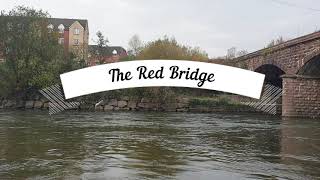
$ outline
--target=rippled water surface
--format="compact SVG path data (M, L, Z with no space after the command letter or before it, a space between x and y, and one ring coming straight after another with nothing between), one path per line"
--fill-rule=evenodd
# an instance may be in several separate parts
M47 112L16 112L0 112L0 179L191 179L206 179L210 180L215 179L316 179L320 178L320 120L300 119L284 119L259 115L204 114L178 113L68 113L48 117Z

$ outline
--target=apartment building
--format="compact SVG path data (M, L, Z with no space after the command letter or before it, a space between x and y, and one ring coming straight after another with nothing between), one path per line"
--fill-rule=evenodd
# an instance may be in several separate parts
M56 40L62 45L63 45L66 52L73 52L78 57L87 61L88 59L88 53L89 31L88 22L87 20L77 19L72 19L52 18L48 18L48 26L49 31L54 31L59 33L59 38ZM2 49L0 46L0 62L3 62L5 58L3 53L1 50Z
M64 46L65 50L69 52L73 52L80 57L86 60L87 60L88 56L88 51L89 33L88 20L74 19L50 18L49 18L48 21L48 27L50 30L59 32L59 37L58 42L62 45Z

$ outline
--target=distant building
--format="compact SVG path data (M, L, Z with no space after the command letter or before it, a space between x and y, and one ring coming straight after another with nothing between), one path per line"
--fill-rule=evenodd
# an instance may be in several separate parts
M56 40L60 43L59 44L63 45L66 52L72 52L79 57L85 60L89 59L88 58L88 51L89 31L88 22L87 20L75 19L68 19L52 18L48 18L48 24L47 28L51 31L58 32L60 37ZM5 57L4 58L4 53L0 51L0 62L4 61ZM0 49L4 49L3 48L0 43Z
M68 19L52 18L48 18L48 28L52 30L52 31L56 31L59 32L59 38L58 40L59 44L64 45L64 47L66 51L75 53L75 54L84 59L87 60L88 54L89 31L88 22L87 20L75 19Z
M127 56L127 52L126 51L123 47L117 46L111 46L103 47L100 49L99 49L100 47L96 45L89 45L89 49L88 64L89 66L93 66L101 63L103 64L117 62L122 58L126 57Z

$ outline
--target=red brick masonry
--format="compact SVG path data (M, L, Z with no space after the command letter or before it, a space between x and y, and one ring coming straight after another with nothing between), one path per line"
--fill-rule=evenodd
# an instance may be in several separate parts
M300 76L283 76L283 81L284 85L283 92L283 102L282 115L292 117L320 117L320 78L304 77Z
M304 74L300 74L300 70L305 67L308 62L311 62L311 60L320 61L320 32L316 32L311 34L294 39L272 47L263 49L235 59L235 62L240 64L237 66L242 67L241 63L246 65L246 69L254 71L264 65L272 65L277 67L283 71L285 75L282 76L283 93L282 102L282 115L290 117L309 117L320 118L320 77L316 75L312 77L308 77ZM320 70L317 63L308 66L308 68L315 68Z

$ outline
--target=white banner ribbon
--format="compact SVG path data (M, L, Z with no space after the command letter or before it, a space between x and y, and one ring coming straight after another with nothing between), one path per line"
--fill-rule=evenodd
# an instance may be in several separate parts
M228 66L209 63L191 61L169 60L145 60L143 61L134 61L114 63L90 67L66 73L60 75L60 76L66 100L67 99L99 92L120 89L140 87L152 87L156 86L197 88L222 91L259 99L262 91L265 75L251 71Z

